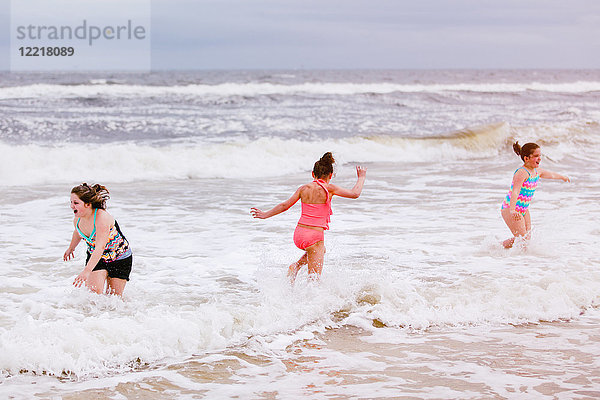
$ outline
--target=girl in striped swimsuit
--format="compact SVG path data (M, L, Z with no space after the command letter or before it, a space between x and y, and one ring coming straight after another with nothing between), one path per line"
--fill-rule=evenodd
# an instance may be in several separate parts
M254 218L265 219L281 213L287 210L300 199L302 204L302 212L294 234L294 242L297 247L305 252L300 259L289 266L288 271L288 276L291 282L294 282L297 274L303 265L308 265L309 277L317 277L321 275L325 250L324 241L324 230L330 229L328 225L331 213L331 198L335 195L348 198L358 198L361 194L366 176L366 169L356 166L357 176L357 181L353 188L349 190L329 183L333 175L333 165L335 161L331 153L327 152L314 165L312 175L314 180L298 188L290 198L268 211L264 212L256 208L251 208L251 213Z
M73 188L71 192L71 207L74 213L74 231L71 242L63 257L65 261L73 257L74 250L82 239L86 242L88 248L85 268L76 278L73 284L78 287L84 284L91 290L99 294L104 293L105 283L107 293L121 296L128 280L132 265L132 253L127 240L121 231L118 224L112 216L105 210L109 192L104 186L98 184L91 186L84 183Z
M551 179L560 179L566 182L570 181L568 177L546 170L539 168L541 157L541 149L536 143L528 143L521 147L517 142L512 145L515 153L520 156L523 161L523 165L515 171L510 189L502 204L501 211L502 217L514 236L504 241L503 246L508 249L513 245L516 237L524 237L529 240L531 227L531 219L528 208L537 187L538 182L540 178Z

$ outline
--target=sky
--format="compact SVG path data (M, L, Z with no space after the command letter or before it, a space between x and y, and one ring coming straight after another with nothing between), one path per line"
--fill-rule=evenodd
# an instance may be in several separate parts
M495 69L514 68L600 68L600 0L511 0L499 1L477 0L160 0L151 0L151 66L153 70L188 69L412 69L477 68ZM0 0L0 53L7 55L0 58L0 69L8 70L10 11L9 0Z

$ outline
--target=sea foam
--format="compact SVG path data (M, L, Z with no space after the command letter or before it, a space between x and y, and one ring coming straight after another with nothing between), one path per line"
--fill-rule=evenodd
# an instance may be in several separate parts
M216 96L220 97L235 96L286 95L300 94L323 95L346 95L369 94L408 93L476 92L487 93L517 93L527 91L536 91L554 93L583 93L600 91L600 81L584 81L553 83L532 82L524 83L467 83L445 84L408 84L386 83L307 83L286 85L269 83L225 83L212 85L198 84L193 84L181 86L156 86L121 84L106 84L101 81L95 81L93 85L72 85L38 84L0 88L0 99L13 99L35 97L51 97L55 98L72 97L107 96L113 97L172 96L194 97L199 96Z
M126 182L138 180L195 179L200 178L248 178L266 176L278 176L303 172L325 151L331 151L342 158L363 163L376 162L418 162L452 160L470 158L476 153L487 155L498 151L510 133L509 124L501 123L451 133L445 136L424 139L387 136L357 137L346 139L328 139L317 142L265 137L253 141L241 139L224 143L172 143L164 145L140 144L129 142L114 144L80 144L76 143L47 146L37 144L17 145L0 144L0 151L6 155L0 162L0 182L4 185L25 185L43 183L71 182L81 180L82 170L87 178L98 181Z

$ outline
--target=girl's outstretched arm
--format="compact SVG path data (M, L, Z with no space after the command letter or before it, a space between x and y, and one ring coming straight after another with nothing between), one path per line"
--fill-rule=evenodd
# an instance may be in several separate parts
M349 190L329 183L328 187L330 191L333 195L337 195L341 197L350 198L355 199L359 197L362 191L366 177L366 169L360 166L356 166L357 176L357 181L353 188Z
M295 204L300 198L300 192L303 187L299 187L296 191L290 198L274 207L270 210L265 212L253 207L250 212L254 218L265 219L274 216L283 212L287 210Z
M551 171L540 169L540 177L546 179L560 179L564 181L565 182L570 182L570 181L569 177L565 176L562 175Z

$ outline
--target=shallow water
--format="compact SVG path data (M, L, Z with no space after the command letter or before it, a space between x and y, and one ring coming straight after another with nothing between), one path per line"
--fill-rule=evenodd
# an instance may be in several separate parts
M176 78L134 93L128 86L144 87L144 77L130 76L126 82L106 83L86 75L66 85L56 76L43 77L0 87L1 162L0 246L4 252L0 293L0 394L17 398L77 397L212 398L288 398L306 394L314 398L416 397L421 398L548 398L595 397L600 388L597 362L600 280L598 269L600 174L595 166L600 158L599 72L533 73L516 71L499 76L439 73L420 76L359 72L305 76L270 78L275 88L259 86L266 80L255 76L182 76L197 87L182 87ZM110 210L133 246L135 265L123 299L93 295L70 285L83 266L85 254L81 244L74 261L61 261L73 230L68 190L82 181L99 181L111 190ZM351 188L355 181L355 164L368 167L366 187L358 200L335 198L323 277L318 284L307 281L305 270L293 288L285 280L287 266L303 254L291 243L300 205L265 222L250 218L249 207L269 208L286 199L298 186L310 180L310 166L323 152L331 150L339 160L334 183ZM533 238L526 248L501 249L500 243L509 233L498 212L513 172L521 164L508 145L514 139L540 142L545 157L541 166L570 176L573 182L541 181L532 204ZM102 104L80 115L60 108L91 96ZM156 105L160 115L146 115L147 126L127 125L134 115ZM398 100L407 106L391 112ZM209 127L194 124L204 117ZM132 112L118 108L127 103Z

